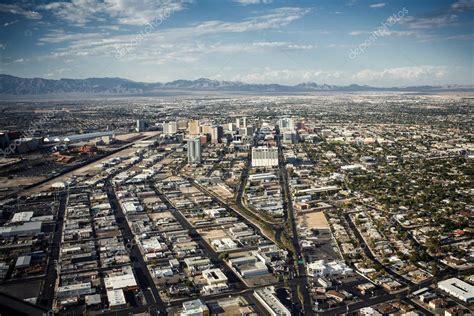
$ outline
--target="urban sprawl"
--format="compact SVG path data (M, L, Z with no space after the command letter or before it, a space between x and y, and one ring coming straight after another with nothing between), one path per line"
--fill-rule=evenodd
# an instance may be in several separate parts
M473 116L472 99L462 95L370 94L303 96L174 97L53 102L13 102L3 104L0 138L0 293L13 309L4 315L23 309L27 314L96 315L472 315L474 292Z

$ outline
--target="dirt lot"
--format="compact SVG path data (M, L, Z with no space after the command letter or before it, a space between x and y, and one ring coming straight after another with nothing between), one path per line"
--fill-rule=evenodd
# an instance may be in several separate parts
M208 230L198 230L198 232L203 238L203 239L209 243L213 240L218 239L224 238L228 237L224 230L220 229L213 229L213 230L206 231Z
M306 213L301 213L297 215L297 217L298 225L303 227L321 229L325 228L329 228L329 225L326 218L324 214L324 212L320 211L316 212Z
M173 218L174 220L174 217L170 212L166 211L164 212L150 213L148 214L149 218L153 221L158 221L159 219L168 218Z
M233 194L232 192L231 192L227 189L221 186L217 185L213 186L208 187L209 190L218 195L222 198L225 199L232 199L234 195Z

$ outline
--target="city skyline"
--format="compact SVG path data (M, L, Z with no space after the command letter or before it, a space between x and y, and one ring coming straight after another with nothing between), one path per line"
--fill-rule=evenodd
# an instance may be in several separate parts
M383 87L394 86L455 84L472 85L472 13L474 2L470 0L446 1L433 1L428 4L405 1L251 1L247 0L218 2L208 1L146 1L139 3L124 1L90 1L69 2L31 1L17 3L10 1L0 5L2 38L0 46L2 73L23 77L64 78L120 77L142 82L164 82L179 79L195 79L203 77L211 79L263 83L296 84L309 81L341 85L356 83Z

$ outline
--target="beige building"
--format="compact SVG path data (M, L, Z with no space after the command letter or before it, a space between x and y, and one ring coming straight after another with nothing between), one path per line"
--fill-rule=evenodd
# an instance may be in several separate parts
M200 127L199 120L190 120L188 123L188 133L191 135L199 135L200 133Z

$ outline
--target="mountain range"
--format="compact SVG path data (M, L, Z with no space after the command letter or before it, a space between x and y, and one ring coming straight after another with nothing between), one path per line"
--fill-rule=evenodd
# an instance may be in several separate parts
M40 78L22 78L4 74L0 74L0 95L23 96L61 94L81 94L129 96L134 95L156 95L172 91L195 92L202 91L263 93L306 93L322 91L356 92L381 91L420 92L474 92L474 86L447 85L441 86L433 86L393 87L385 88L354 84L346 86L329 85L310 82L293 85L271 84L252 84L235 81L221 81L202 78L195 80L177 80L165 83L152 83L138 82L121 78L98 78L76 79L62 79L56 80Z

